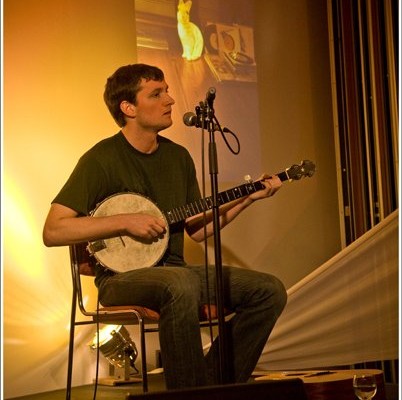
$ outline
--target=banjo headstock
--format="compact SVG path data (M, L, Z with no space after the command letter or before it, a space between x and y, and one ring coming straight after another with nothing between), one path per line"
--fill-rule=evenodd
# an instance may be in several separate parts
M299 165L295 164L290 167L286 169L286 173L289 180L299 180L304 177L311 177L314 175L315 171L315 165L312 161L308 160L303 160Z

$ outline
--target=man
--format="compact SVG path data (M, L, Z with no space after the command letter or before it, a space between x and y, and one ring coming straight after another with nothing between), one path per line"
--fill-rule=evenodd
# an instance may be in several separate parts
M128 191L142 194L156 202L161 210L166 211L195 201L200 198L194 163L186 149L158 134L172 124L171 114L174 101L169 94L163 72L158 68L142 64L122 66L107 80L104 97L110 112L121 129L117 134L100 142L82 156L67 182L53 201L44 227L43 238L46 246L68 245L126 235L146 242L156 240L166 233L165 219L140 213L129 213L98 217L88 216L98 203L114 194ZM217 369L218 344L216 339L208 354L204 357L199 326L199 309L207 300L205 270L204 266L188 266L183 259L184 230L193 240L200 241L213 234L212 218L209 214L205 231L203 215L196 215L169 227L170 235L167 250L156 267L135 269L118 274L101 265L97 265L95 282L98 288L100 302L104 305L141 305L160 312L160 345L167 389L171 389L206 385L218 383L219 373ZM235 312L227 327L234 360L229 379L234 382L246 382L254 369L270 333L286 302L286 292L281 282L272 275L244 269L224 266L222 273L225 284L224 303L226 308ZM221 229L256 200L272 196L281 186L280 178L264 176L264 189L220 207L220 223ZM209 290L212 303L215 297L214 271L211 267Z

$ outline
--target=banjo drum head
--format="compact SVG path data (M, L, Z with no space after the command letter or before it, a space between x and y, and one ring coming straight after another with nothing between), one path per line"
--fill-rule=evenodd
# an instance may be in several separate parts
M115 272L124 272L132 270L156 265L166 251L169 238L168 224L165 217L153 201L142 195L128 192L116 194L107 198L98 205L92 213L92 217L100 217L130 213L138 213L149 214L164 219L167 227L166 232L161 236L153 240L147 240L124 235L98 241L90 242L88 247L90 251L101 265Z

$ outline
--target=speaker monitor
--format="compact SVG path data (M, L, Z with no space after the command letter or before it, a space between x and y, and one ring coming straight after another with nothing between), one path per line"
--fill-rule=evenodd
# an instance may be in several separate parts
M257 400L308 400L302 379L288 379L286 380L276 380L250 383L232 384L202 387L191 389L182 389L156 392L152 392L141 394L127 394L126 400L202 400L206 399L211 400L246 400L250 399Z

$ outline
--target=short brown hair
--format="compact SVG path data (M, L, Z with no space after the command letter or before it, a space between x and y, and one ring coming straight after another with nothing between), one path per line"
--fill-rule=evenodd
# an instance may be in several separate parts
M143 78L147 81L151 80L160 81L164 80L164 74L162 70L157 67L144 64L133 64L119 67L107 80L104 93L104 100L110 112L117 124L121 127L126 126L126 120L124 114L120 108L121 101L128 101L129 103L136 104L136 95L139 90L141 81Z

